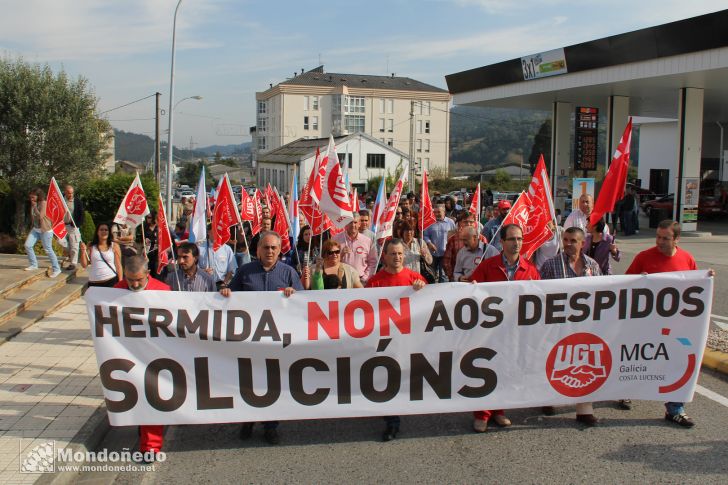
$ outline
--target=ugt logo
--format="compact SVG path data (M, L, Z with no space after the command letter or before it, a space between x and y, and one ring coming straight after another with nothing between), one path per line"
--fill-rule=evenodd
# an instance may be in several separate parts
M607 379L611 370L612 360L611 353L606 343L598 336L588 333L576 333L564 338L555 345L549 354L546 364L546 375L552 387L560 394L571 397L581 397L592 393L601 387Z
M125 208L128 214L139 215L143 214L146 208L146 199L143 191L139 186L135 186L129 193L125 202Z

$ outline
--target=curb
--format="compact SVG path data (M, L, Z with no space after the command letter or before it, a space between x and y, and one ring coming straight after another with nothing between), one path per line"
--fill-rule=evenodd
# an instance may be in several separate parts
M95 450L107 434L111 427L108 420L106 406L103 402L91 416L76 434L70 442L68 447L72 449L74 454L79 451L83 453L90 451ZM72 471L64 471L49 475L44 475L37 480L34 484L43 485L64 485L76 482L80 472Z
M716 350L706 349L702 361L702 365L709 368L726 375L728 375L728 353L721 352Z

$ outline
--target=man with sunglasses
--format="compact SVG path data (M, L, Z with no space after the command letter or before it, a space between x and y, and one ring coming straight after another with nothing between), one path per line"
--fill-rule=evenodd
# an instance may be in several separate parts
M281 250L281 236L273 231L264 231L261 235L257 248L257 260L239 267L229 285L223 286L219 293L228 298L234 291L282 291L286 297L290 297L295 291L304 289L295 269L279 261L279 257ZM278 421L263 422L264 428L264 440L273 446L279 444ZM250 438L255 423L242 423L240 434L240 438L244 440Z

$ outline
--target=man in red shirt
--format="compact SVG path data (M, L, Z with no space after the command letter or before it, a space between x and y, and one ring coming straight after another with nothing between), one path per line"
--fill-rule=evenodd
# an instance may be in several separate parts
M404 267L404 253L405 249L403 241L398 238L393 238L386 241L383 250L383 269L378 272L368 280L365 287L372 288L402 286L412 286L414 290L419 290L425 286L426 280L418 273ZM400 427L400 416L385 416L384 418L386 425L382 438L385 442L395 439Z
M540 275L534 264L524 258L519 258L523 242L523 232L520 226L513 224L508 224L501 228L501 242L503 250L501 254L487 259L481 262L469 278L473 283L482 282L528 280L540 280ZM511 425L511 421L506 417L503 410L484 410L474 412L473 431L480 433L486 432L491 416L498 426L506 427Z
M681 226L677 221L665 220L658 224L656 232L656 246L637 254L625 274L644 274L677 271L694 270L698 269L695 261L692 255L686 251L678 247L681 231ZM685 413L684 403L674 402L666 402L665 419L685 427L694 427L694 421ZM709 276L714 276L714 270L708 269Z
M170 287L166 284L149 276L148 271L148 262L141 256L131 256L124 261L124 278L115 285L114 288L127 289L134 292L146 290L153 290L170 291ZM163 444L163 439L164 427L161 425L143 425L139 427L139 448L146 458L148 452L152 451L156 453L160 452Z

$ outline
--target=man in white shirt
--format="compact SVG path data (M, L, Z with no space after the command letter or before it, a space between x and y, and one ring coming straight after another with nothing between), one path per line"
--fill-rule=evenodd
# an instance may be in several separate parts
M215 251L213 251L213 242L207 239L206 243L202 243L199 247L199 253L198 266L200 269L213 276L213 279L218 287L229 283L236 271L238 267L236 259L231 247L227 244L223 244Z
M577 227L586 233L588 230L588 222L594 206L594 200L592 196L588 194L582 194L579 199L579 209L576 209L569 214L563 226L566 230L570 227ZM604 233L609 235L609 230L608 226L605 226Z

